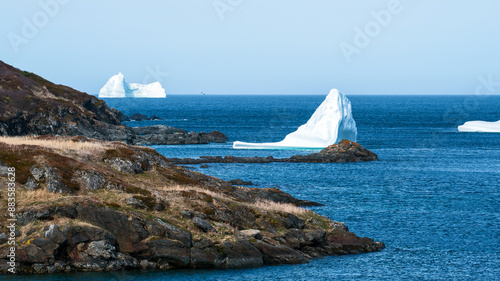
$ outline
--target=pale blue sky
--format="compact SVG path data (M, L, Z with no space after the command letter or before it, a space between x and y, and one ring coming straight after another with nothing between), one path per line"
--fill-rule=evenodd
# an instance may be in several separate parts
M152 82L156 76L169 94L196 94L202 91L208 94L327 94L332 87L348 94L473 94L479 83L478 76L491 77L495 81L500 81L500 0L471 1L447 0L381 0L349 1L327 0L190 0L139 1L55 0L24 1L3 1L0 5L0 59L19 68L37 73L57 83L64 84L95 95L112 75L122 72L129 82ZM355 40L356 28L367 31L369 41ZM391 15L390 20L384 16L377 22L373 13L383 11L381 15ZM500 93L500 85L495 85L496 94ZM44 8L40 3L53 3ZM346 56L346 50L355 51Z

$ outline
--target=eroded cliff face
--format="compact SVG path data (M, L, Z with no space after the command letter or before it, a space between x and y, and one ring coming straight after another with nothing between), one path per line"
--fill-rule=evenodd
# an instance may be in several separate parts
M147 269L190 268L231 268L256 267L268 264L288 264L303 263L314 257L377 251L384 247L383 243L356 236L344 225L297 206L312 202L298 200L276 189L252 189L232 185L228 182L170 164L168 160L150 148L126 145L120 142L107 142L78 137L58 137L47 136L28 138L0 137L0 184L2 200L6 199L7 167L16 167L17 229L16 240L17 271L27 273L47 273L81 271L108 271L141 268ZM7 273L9 246L0 231L0 271ZM1 216L0 223L5 226L7 217Z

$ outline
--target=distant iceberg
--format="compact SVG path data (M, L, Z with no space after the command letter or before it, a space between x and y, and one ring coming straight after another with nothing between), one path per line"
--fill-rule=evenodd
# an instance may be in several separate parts
M471 121L467 122L460 126L458 126L458 130L461 132L491 132L500 133L500 120L496 122L476 121Z
M332 89L324 101L316 110L307 123L301 126L294 132L289 134L281 142L267 143L249 143L238 141L233 142L233 149L308 149L312 148L316 149L324 148L330 145L338 143L340 140L345 139L352 141L356 141L357 131L356 124L352 115L351 104L348 98L336 89Z
M150 83L150 84L127 83L122 73L112 76L100 91L99 94L99 98L162 98L166 97L165 91L159 82Z

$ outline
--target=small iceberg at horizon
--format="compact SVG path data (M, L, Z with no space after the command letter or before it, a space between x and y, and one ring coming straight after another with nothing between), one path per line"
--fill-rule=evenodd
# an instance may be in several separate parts
M123 74L119 72L119 74L112 76L105 85L101 89L98 96L100 98L165 98L166 94L164 89L159 82L156 82L148 84L128 83L125 79Z
M353 118L350 100L336 89L332 89L320 106L316 110L306 124L302 125L294 132L289 134L280 142L260 143L249 143L238 141L233 142L233 149L276 149L287 150L310 149L322 149L330 145L338 143L340 140L345 139L356 142L357 132L356 124Z
M479 121L469 121L460 126L458 126L458 130L461 132L485 132L496 133L500 133L500 120L495 122Z

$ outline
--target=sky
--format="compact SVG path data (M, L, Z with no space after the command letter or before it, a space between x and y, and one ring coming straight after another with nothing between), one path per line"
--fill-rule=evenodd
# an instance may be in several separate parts
M362 1L314 0L146 0L139 1L117 0L100 1L94 0L24 0L20 1L3 1L0 5L0 60L19 68L36 73L51 81L95 95L111 76L122 72L128 82L141 83L161 82L168 94L284 94L304 94L325 95L334 87L349 95L366 94L466 94L473 95L480 91L495 94L500 93L500 0L467 1L463 0L366 0Z

